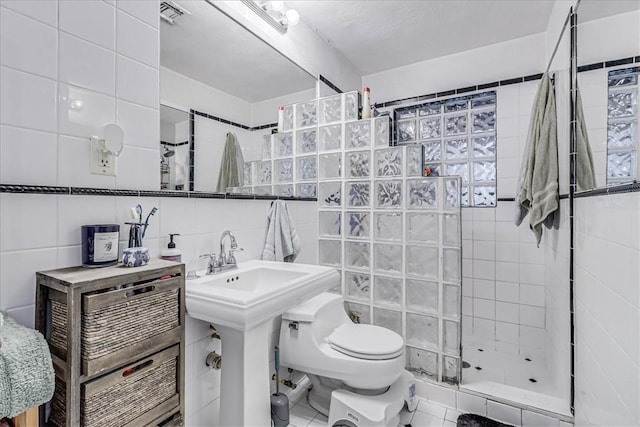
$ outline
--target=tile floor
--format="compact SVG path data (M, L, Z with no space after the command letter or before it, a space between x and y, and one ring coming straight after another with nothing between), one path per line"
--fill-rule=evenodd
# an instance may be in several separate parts
M425 400L419 399L419 403L416 411L411 415L410 424L416 427L455 427L457 418L461 414L454 409L434 404ZM303 393L290 403L290 427L326 427L328 419L317 411L310 407L306 399L306 393Z

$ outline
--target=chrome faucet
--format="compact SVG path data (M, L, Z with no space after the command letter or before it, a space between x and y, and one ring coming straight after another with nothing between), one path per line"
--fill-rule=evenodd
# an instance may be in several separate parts
M200 258L209 258L206 275L209 275L231 270L237 269L237 262L233 253L236 251L242 251L242 248L238 248L236 238L230 230L227 230L222 233L220 240L220 252L218 257L215 253L201 255ZM225 253L224 239L228 236L230 240L230 247L229 251L226 255Z
M231 266L227 269L237 268L237 263L233 252L244 249L238 248L236 239L233 233L229 230L225 230L222 234L220 240L220 252L218 262L219 267ZM225 254L225 246L224 242L226 237L229 237L230 243L230 248L228 254Z

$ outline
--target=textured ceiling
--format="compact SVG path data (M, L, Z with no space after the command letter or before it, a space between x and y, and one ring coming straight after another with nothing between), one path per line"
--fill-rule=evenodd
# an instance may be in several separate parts
M460 1L454 0L394 1L371 0L367 1L288 1L287 5L298 10L302 21L309 25L323 38L340 51L365 75L426 60L530 35L545 32L554 0L472 0Z
M177 3L187 9L191 14L180 16L172 26L161 20L161 65L200 82L252 103L308 89L315 88L315 79L310 75L211 5L203 0L195 1L178 0Z

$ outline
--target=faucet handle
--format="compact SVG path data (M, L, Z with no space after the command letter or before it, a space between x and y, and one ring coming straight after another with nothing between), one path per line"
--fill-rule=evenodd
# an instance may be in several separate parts
M228 264L237 264L236 258L235 257L233 253L239 251L245 251L243 250L245 249L236 247L229 250L229 251L226 262Z
M218 261L215 253L209 253L211 254L206 254L200 255L199 259L200 258L208 258L209 260L209 264L214 267L217 267L218 265Z

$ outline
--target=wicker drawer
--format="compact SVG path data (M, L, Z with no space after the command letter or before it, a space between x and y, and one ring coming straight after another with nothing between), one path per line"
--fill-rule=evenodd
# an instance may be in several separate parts
M87 427L98 426L102 427L139 426L147 425L158 416L179 406L178 384L179 356L179 346L176 345L111 373L81 385L80 417L82 426ZM56 388L51 404L51 423L61 427L65 427L65 388L66 384L60 378L56 378Z
M122 289L92 294L83 294L81 316L81 346L82 374L89 377L108 369L117 367L144 354L148 354L179 341L181 332L179 294L182 279L178 277L167 279L157 279ZM53 353L66 361L67 335L67 308L65 298L51 298L51 323L50 346Z

